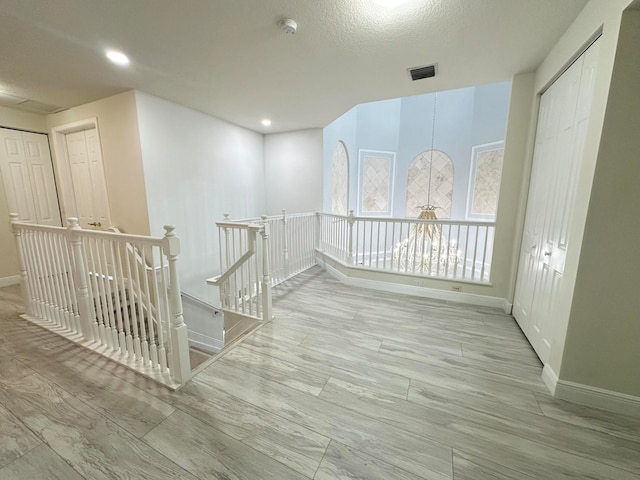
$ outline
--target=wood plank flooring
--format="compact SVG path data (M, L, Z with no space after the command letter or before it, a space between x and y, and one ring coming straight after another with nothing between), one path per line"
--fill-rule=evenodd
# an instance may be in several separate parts
M346 287L315 267L274 289L275 317L215 359L178 392L171 392L19 318L22 306L18 287L0 288L0 479L159 479L168 478L238 480L341 479L392 480L550 480L563 479L640 480L640 420L552 399L541 381L541 365L511 317L494 310Z

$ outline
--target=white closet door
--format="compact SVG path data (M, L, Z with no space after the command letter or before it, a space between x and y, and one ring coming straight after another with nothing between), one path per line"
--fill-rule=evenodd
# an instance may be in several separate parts
M106 183L100 143L97 131L94 127L93 129L85 130L85 135L89 165L94 201L94 216L105 228L111 226Z
M33 188L36 217L38 224L57 226L61 226L61 219L56 188L49 147L48 140L45 135L30 133L22 133L24 143L26 162L29 170L32 188Z
M77 212L76 212L80 225L84 228L100 224L103 228L110 227L107 193L99 141L97 135L96 129L90 129L66 134L67 150Z
M516 319L532 345L543 362L547 361L555 331L551 321L563 277L567 249L570 245L568 234L569 221L576 201L575 190L584 150L586 128L588 123L593 92L593 81L596 67L598 42L596 42L542 95L536 137L529 195L513 311Z
M9 208L12 213L18 213L20 221L57 226L61 225L60 213L47 137L46 135L29 133L8 129L0 129L0 139L2 144L0 150L0 169Z

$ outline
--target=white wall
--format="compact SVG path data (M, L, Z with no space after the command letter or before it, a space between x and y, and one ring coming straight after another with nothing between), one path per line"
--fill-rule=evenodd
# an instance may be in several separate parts
M323 140L323 129L309 129L285 133L265 135L264 140L264 150L266 194L266 214L271 215L280 213L282 209L286 209L288 213L297 213L317 211L322 209Z
M504 157L492 261L492 282L495 293L493 295L505 298L509 304L513 303L514 292L524 219L524 208L526 204L532 155L532 142L529 135L535 131L535 105L532 101L535 75L531 72L513 76L505 143Z
M210 304L219 305L216 290L205 283L206 279L220 273L217 222L226 212L233 218L257 217L266 211L264 175L263 135L142 92L135 92L150 225L152 235L163 235L163 224L174 224L183 248L178 263L182 290Z
M640 94L640 58L637 47L640 43L640 10L632 10L624 13L622 23L591 195L560 374L562 379L640 397L640 287L638 281L640 266L640 251L637 246L640 235L640 159Z
M594 94L581 169L577 179L576 202L570 221L568 236L569 240L565 267L561 288L557 293L558 300L550 321L554 326L553 340L549 357L549 367L562 378L561 367L567 329L576 279L589 199L591 195L594 173L604 121L620 27L622 12L629 4L631 0L591 0L586 6L545 59L536 73L535 89L536 97L532 101L537 103L537 97L541 92L597 31L602 28L603 34L599 42L599 56L594 88Z
M60 113L47 116L48 129L59 126L96 117L99 131L112 223L125 232L144 235L149 234L149 228L144 178L136 113L134 91L128 91L117 95L66 110ZM63 190L61 195L63 215L63 224L67 216L65 209L65 196L68 196L70 185L60 182L58 188ZM59 163L53 150L54 166Z
M0 256L0 282L4 279L18 275L19 271L16 245L15 240L10 227L9 218L10 213L4 188L4 184L0 176L0 251L3 253ZM39 132L46 132L46 123L45 116L0 106L0 127L9 128Z

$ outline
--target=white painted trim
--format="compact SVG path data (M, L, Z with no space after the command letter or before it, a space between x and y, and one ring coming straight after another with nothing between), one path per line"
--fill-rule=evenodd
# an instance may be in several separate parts
M340 265L346 269L370 272L375 275L378 274L383 274L401 277L408 277L418 280L416 281L429 280L434 280L440 282L445 282L464 285L464 284L490 287L494 285L490 282L481 282L458 278L437 277L433 278L408 272L386 270L371 268L359 265L349 265L345 263L337 257L325 251L322 251L316 248L316 260L319 254L320 255ZM359 257L363 255L360 253Z
M189 330L188 331L188 337L189 345L204 351L215 353L219 352L224 346L224 342L214 338Z
M555 396L556 389L558 381L559 380L557 374L553 370L549 364L545 364L543 368L542 375L542 379L551 394Z
M357 195L356 210L359 216L385 217L392 215L393 210L395 181L396 152L364 149L359 149L358 152ZM363 171L363 159L366 154L371 154L386 158L388 158L390 162L389 197L389 209L385 212L366 212L362 211L362 201L363 187L362 183Z
M513 304L505 299L504 298L503 305L503 309L505 313L511 315L513 308Z
M505 300L502 298L442 290L394 283L381 281L350 277L329 264L317 256L317 263L330 274L346 285L375 290L416 296L465 304L494 308L499 309L503 309Z
M606 410L617 413L640 418L640 397L573 382L560 379L557 383L554 396L556 398L583 405Z
M345 284L348 278L345 274L344 274L320 258L317 258L317 264L331 275L336 279Z
M20 283L20 277L19 275L16 275L12 276L4 277L0 278L0 288L8 286L15 285Z
M499 141L473 146L471 155L469 179L467 191L467 203L466 207L465 218L469 220L475 220L496 221L496 214L476 214L472 212L472 208L474 197L475 180L476 180L478 154L489 151L502 150L504 154L505 143L503 139Z
M640 397L613 391L560 379L549 365L545 364L542 373L542 378L549 391L555 398L566 401L578 404L610 411L616 413L640 418Z
M62 218L66 218L70 216L77 216L78 207L77 209L75 194L73 188L73 183L66 141L66 135L84 130L95 129L100 145L100 154L106 191L107 210L106 214L109 226L112 227L109 196L109 191L106 179L106 173L104 163L104 157L102 149L102 140L97 117L91 117L86 119L54 127L51 130L51 141L55 165L56 177L59 181L58 189Z

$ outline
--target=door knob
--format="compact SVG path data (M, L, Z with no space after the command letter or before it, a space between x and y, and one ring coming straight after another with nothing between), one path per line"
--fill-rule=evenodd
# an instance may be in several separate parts
M102 226L100 222L92 222L87 224L90 226L91 226L99 228Z
M549 251L545 251L544 254L544 256L551 256L551 253L553 252Z

